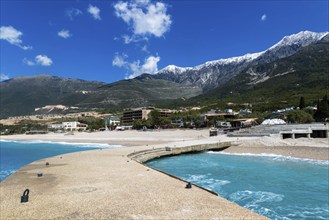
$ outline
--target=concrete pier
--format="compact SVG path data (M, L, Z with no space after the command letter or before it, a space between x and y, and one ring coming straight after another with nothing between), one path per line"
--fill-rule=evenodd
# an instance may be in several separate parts
M165 156L172 156L181 154L198 152L208 150L222 150L232 146L232 142L217 142L219 143L206 144L202 144L189 146L181 147L170 147L168 146L163 148L159 148L142 151L135 152L127 156L130 157L130 158L141 163L143 163L153 159Z
M37 161L22 168L0 184L1 199L0 204L1 211L0 218L5 219L266 219L266 218L226 200L198 187L185 188L186 183L145 166L139 162L163 155L177 154L209 149L217 149L221 147L226 147L227 144L216 143L211 145L188 146L177 148L170 146L159 149L149 146L87 151L58 156ZM29 202L20 204L20 197L26 188L30 189ZM37 173L43 173L43 177L38 177Z

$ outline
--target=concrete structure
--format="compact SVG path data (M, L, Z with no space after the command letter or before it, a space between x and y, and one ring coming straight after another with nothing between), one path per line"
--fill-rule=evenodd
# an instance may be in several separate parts
M75 131L73 130L78 130L83 131L87 129L88 125L86 124L81 123L76 121L71 121L73 122L62 122L62 123L64 130Z
M107 126L113 126L113 125L115 126L120 125L120 118L116 116L112 116L108 117L104 117L106 127Z
M219 128L228 128L232 127L231 123L230 122L222 121L216 121L216 127Z
M60 130L64 128L63 124L62 123L60 124L50 124L48 125L48 129Z
M299 138L328 138L329 129L324 127L323 128L319 127L310 127L306 129L294 129L290 131L281 131L280 134L282 138L283 139L290 138L294 139Z
M230 137L255 137L266 136L279 135L282 139L291 138L299 138L303 137L308 138L328 138L329 126L325 124L317 123L310 124L297 124L275 125L262 125L254 126L250 128L240 129L240 130L228 135Z
M179 147L170 147L168 146L164 148L159 148L147 150L139 151L126 155L130 158L138 162L143 163L156 158L167 156L171 156L189 153L199 152L207 150L218 151L223 150L233 145L231 142L217 142L219 143L211 144L202 144L189 146Z
M123 112L122 121L123 124L132 124L134 120L147 120L148 118L148 114L155 108L139 108L135 109L131 109L133 110Z
M252 110L248 109L242 109L239 111L239 115L243 116L246 115L253 113L252 112Z
M171 155L206 149L212 145L197 145L176 148L172 147L166 147L159 149L152 149L152 147L137 147L119 148L107 150L103 149L62 155L36 161L22 168L0 183L1 200L0 201L1 219L268 219L221 197L208 190L193 184L192 188L185 189L187 182L145 166L139 162L150 158L160 157L162 153ZM30 191L30 198L28 203L20 203L20 197L27 186ZM216 148L221 147L219 143L212 146ZM43 177L38 177L37 173L43 173Z
M239 118L241 119L236 119L231 122L233 128L234 127L250 127L256 125L257 125L257 121L256 123L257 118Z
M126 125L130 125L136 120L147 120L148 118L149 113L154 110L155 110L159 111L160 115L160 117L169 117L173 112L172 110L166 109L157 109L150 107L148 108L138 108L123 112L122 120L122 124Z
M169 117L173 112L174 114L174 111L169 109L158 109L159 113L160 113L160 117Z
M205 121L208 120L210 120L215 117L230 118L234 118L237 114L238 116L238 113L233 111L232 109L225 109L224 111L218 110L211 110L209 111L205 114L201 115L201 117L203 117Z

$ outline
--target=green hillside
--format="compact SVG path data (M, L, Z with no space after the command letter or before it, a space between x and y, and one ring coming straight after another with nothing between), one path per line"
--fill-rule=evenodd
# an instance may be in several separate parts
M33 109L49 105L62 105L79 107L82 110L88 110L100 108L117 108L136 107L148 105L153 105L167 99L189 98L201 94L201 89L196 87L190 87L173 82L159 79L152 79L146 75L138 79L126 80L119 81L111 84L107 84L99 82L92 82L75 79L68 79L47 75L40 75L28 77L20 77L5 81L0 83L1 100L1 118L19 115L26 115L35 113Z

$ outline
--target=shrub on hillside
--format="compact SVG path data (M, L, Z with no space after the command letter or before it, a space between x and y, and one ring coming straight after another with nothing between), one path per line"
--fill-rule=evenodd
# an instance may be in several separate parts
M293 123L309 123L314 122L312 115L303 110L293 110L288 112L287 117L288 122Z

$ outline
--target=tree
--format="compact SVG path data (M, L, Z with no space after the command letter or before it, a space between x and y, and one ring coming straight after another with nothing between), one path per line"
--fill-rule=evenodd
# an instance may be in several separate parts
M299 107L299 109L304 109L306 107L305 103L305 99L302 95L300 98Z
M329 101L327 95L325 95L321 101L318 101L317 108L317 109L314 116L315 120L319 122L324 121L328 118L329 118Z
M293 110L288 112L287 117L288 121L292 123L310 123L314 121L312 115L302 110Z
M88 130L94 131L92 130L97 130L104 127L105 126L104 119L100 118L83 118L78 120L81 123L83 123L88 125Z
M133 128L136 129L141 129L143 126L143 121L141 120L134 120L133 123Z
M163 116L160 120L160 125L169 125L171 122L170 118L164 117Z
M143 120L134 120L133 123L133 128L136 129L141 129L145 127L148 128L152 127L151 120L147 119L149 120L141 119Z
M149 119L151 123L152 128L153 127L161 125L160 124L160 112L156 110L154 110L150 112L149 115L150 116Z

